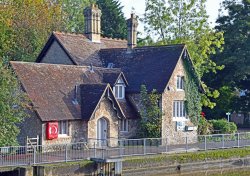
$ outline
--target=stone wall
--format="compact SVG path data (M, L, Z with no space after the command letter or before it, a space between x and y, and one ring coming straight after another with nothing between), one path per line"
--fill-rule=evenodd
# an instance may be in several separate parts
M140 119L129 119L128 122L128 131L126 132L120 132L120 134L119 138L127 138L125 139L134 138L138 138L139 121L139 120Z
M77 120L73 121L69 121L68 126L69 124L68 130L69 128L68 136L66 136L60 137L59 135L57 139L49 140L46 139L46 123L43 123L42 126L43 135L42 136L42 145L58 144L62 144L78 142L86 142L87 140L87 123L84 121L80 120Z
M197 131L177 131L176 121L173 121L173 104L174 100L185 100L185 94L184 90L177 90L176 86L177 76L184 76L185 79L185 74L183 65L183 61L184 60L180 59L177 64L175 69L171 77L167 86L162 95L162 98L161 103L163 116L162 121L162 137L168 139L168 144L181 144L186 142L186 137L188 137L188 142L191 143L197 141ZM187 126L194 126L191 121L188 118L185 122L186 127Z
M113 110L113 106L111 102L111 101L106 98L103 98L103 99L100 103L98 108L92 117L88 122L88 138L91 143L94 142L93 139L96 139L97 137L97 123L99 119L104 118L107 122L107 138L109 138L111 139L110 144L112 146L116 144L119 137L119 119L117 116L116 111ZM91 141L92 138L92 142Z
M168 138L168 144L184 144L186 141L186 137L188 137L188 143L192 143L197 141L197 131L177 131L176 125L176 121L173 121L173 101L176 100L185 100L185 92L183 91L177 91L176 86L176 80L177 76L184 76L185 78L185 74L182 60L179 60L166 88L162 94L162 96L160 102L160 106L162 110L162 138ZM140 100L140 94L131 94L130 98L134 104L139 111L142 107ZM187 126L194 126L191 121L188 118L185 122L186 127Z
M27 112L29 115L29 117L25 118L25 120L21 123L18 126L20 130L20 132L18 136L18 141L20 145L26 145L26 141L27 137L32 138L36 138L38 134L40 138L41 134L42 136L42 122L35 112L27 110Z
M45 55L41 61L41 63L46 63L57 64L74 65L73 63L67 55L63 50L58 43L59 42L54 41Z

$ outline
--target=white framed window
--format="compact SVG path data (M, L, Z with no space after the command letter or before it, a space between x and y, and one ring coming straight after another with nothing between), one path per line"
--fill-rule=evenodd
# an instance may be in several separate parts
M119 99L124 99L125 95L125 85L123 80L121 79L119 79L116 84L113 88L113 92L116 98Z
M177 76L176 86L177 90L184 90L184 76Z
M187 118L186 117L185 105L184 101L181 101L177 100L179 101L174 101L173 104L173 117L174 121L177 121L181 119L183 120Z
M68 136L68 131L69 133L68 126L68 121L60 121L58 122L58 126L59 130L58 128L59 131L58 132L59 136Z
M122 119L120 122L120 128L122 132L128 132L128 120L126 119Z

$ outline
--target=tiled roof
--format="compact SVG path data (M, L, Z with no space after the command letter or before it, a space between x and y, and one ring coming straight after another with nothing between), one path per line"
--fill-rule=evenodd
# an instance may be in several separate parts
M140 87L143 83L147 88L150 92L152 89L156 89L160 92L163 92L175 68L177 63L183 52L185 48L185 45L169 45L165 46L145 47L138 47L129 52L127 49L100 49L100 57L104 68L110 63L114 63L115 68L121 68L126 77L129 84L127 91L130 92L140 92Z
M116 75L119 75L121 69L109 69L94 67L94 72L90 71L89 67L85 66L45 64L39 63L12 62L11 62L11 64L14 70L24 89L27 93L33 104L35 109L40 117L42 121L61 120L66 120L81 119L81 106L73 103L73 100L75 96L75 86L83 84L99 84L104 83L103 78L103 74L107 73Z
M140 118L139 112L137 112L135 107L132 104L126 96L126 99L122 100L118 100L120 106L124 114L127 119L136 119Z
M81 87L81 95L82 101L81 105L82 109L82 116L85 120L89 120L91 117L93 113L98 106L100 102L104 97L108 98L109 101L111 101L113 109L117 114L118 117L120 118L124 118L124 115L119 104L115 99L114 95L112 94L112 90L109 84L82 84Z
M44 48L40 54L37 59L37 62L40 62L42 58L45 54L49 48L49 47L54 40L57 40L72 60L76 65L89 65L92 63L96 66L101 66L101 62L100 62L98 53L100 49L107 48L126 48L127 46L127 41L125 40L114 39L108 38L101 38L101 42L99 43L95 43L90 41L85 35L81 34L76 34L57 32L53 32L50 38L46 44Z

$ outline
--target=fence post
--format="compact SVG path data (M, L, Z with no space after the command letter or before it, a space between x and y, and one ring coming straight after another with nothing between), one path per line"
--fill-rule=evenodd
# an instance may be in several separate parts
M207 149L207 136L205 134L205 152Z
M238 132L237 137L237 143L239 149L240 146L240 134Z
M120 148L119 147L120 157L123 155L122 149L123 151L123 140L120 140L119 144L120 142L119 146Z
M222 134L222 148L226 148L224 146L224 134Z
M96 158L96 143L94 141L94 158Z
M104 159L104 145L102 145L101 149L102 159Z
M37 148L33 147L33 163L35 166L36 162L36 149Z
M144 143L144 155L146 155L146 138L143 139Z
M168 142L167 144L168 140L166 137L166 154L168 151Z
M186 147L186 153L188 150L188 137L186 135L185 141L186 145L185 149Z
M67 148L67 144L65 144L65 162L67 162L67 154L68 156Z

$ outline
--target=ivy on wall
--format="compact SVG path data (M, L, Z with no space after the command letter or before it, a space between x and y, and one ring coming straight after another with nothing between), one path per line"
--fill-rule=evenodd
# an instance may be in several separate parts
M185 99L186 97L185 103L186 111L191 121L194 125L198 125L200 119L200 115L202 110L201 99L201 95L199 91L199 84L200 86L199 78L194 69L192 66L191 60L190 60L187 55L183 60L184 69L186 74L185 81Z

